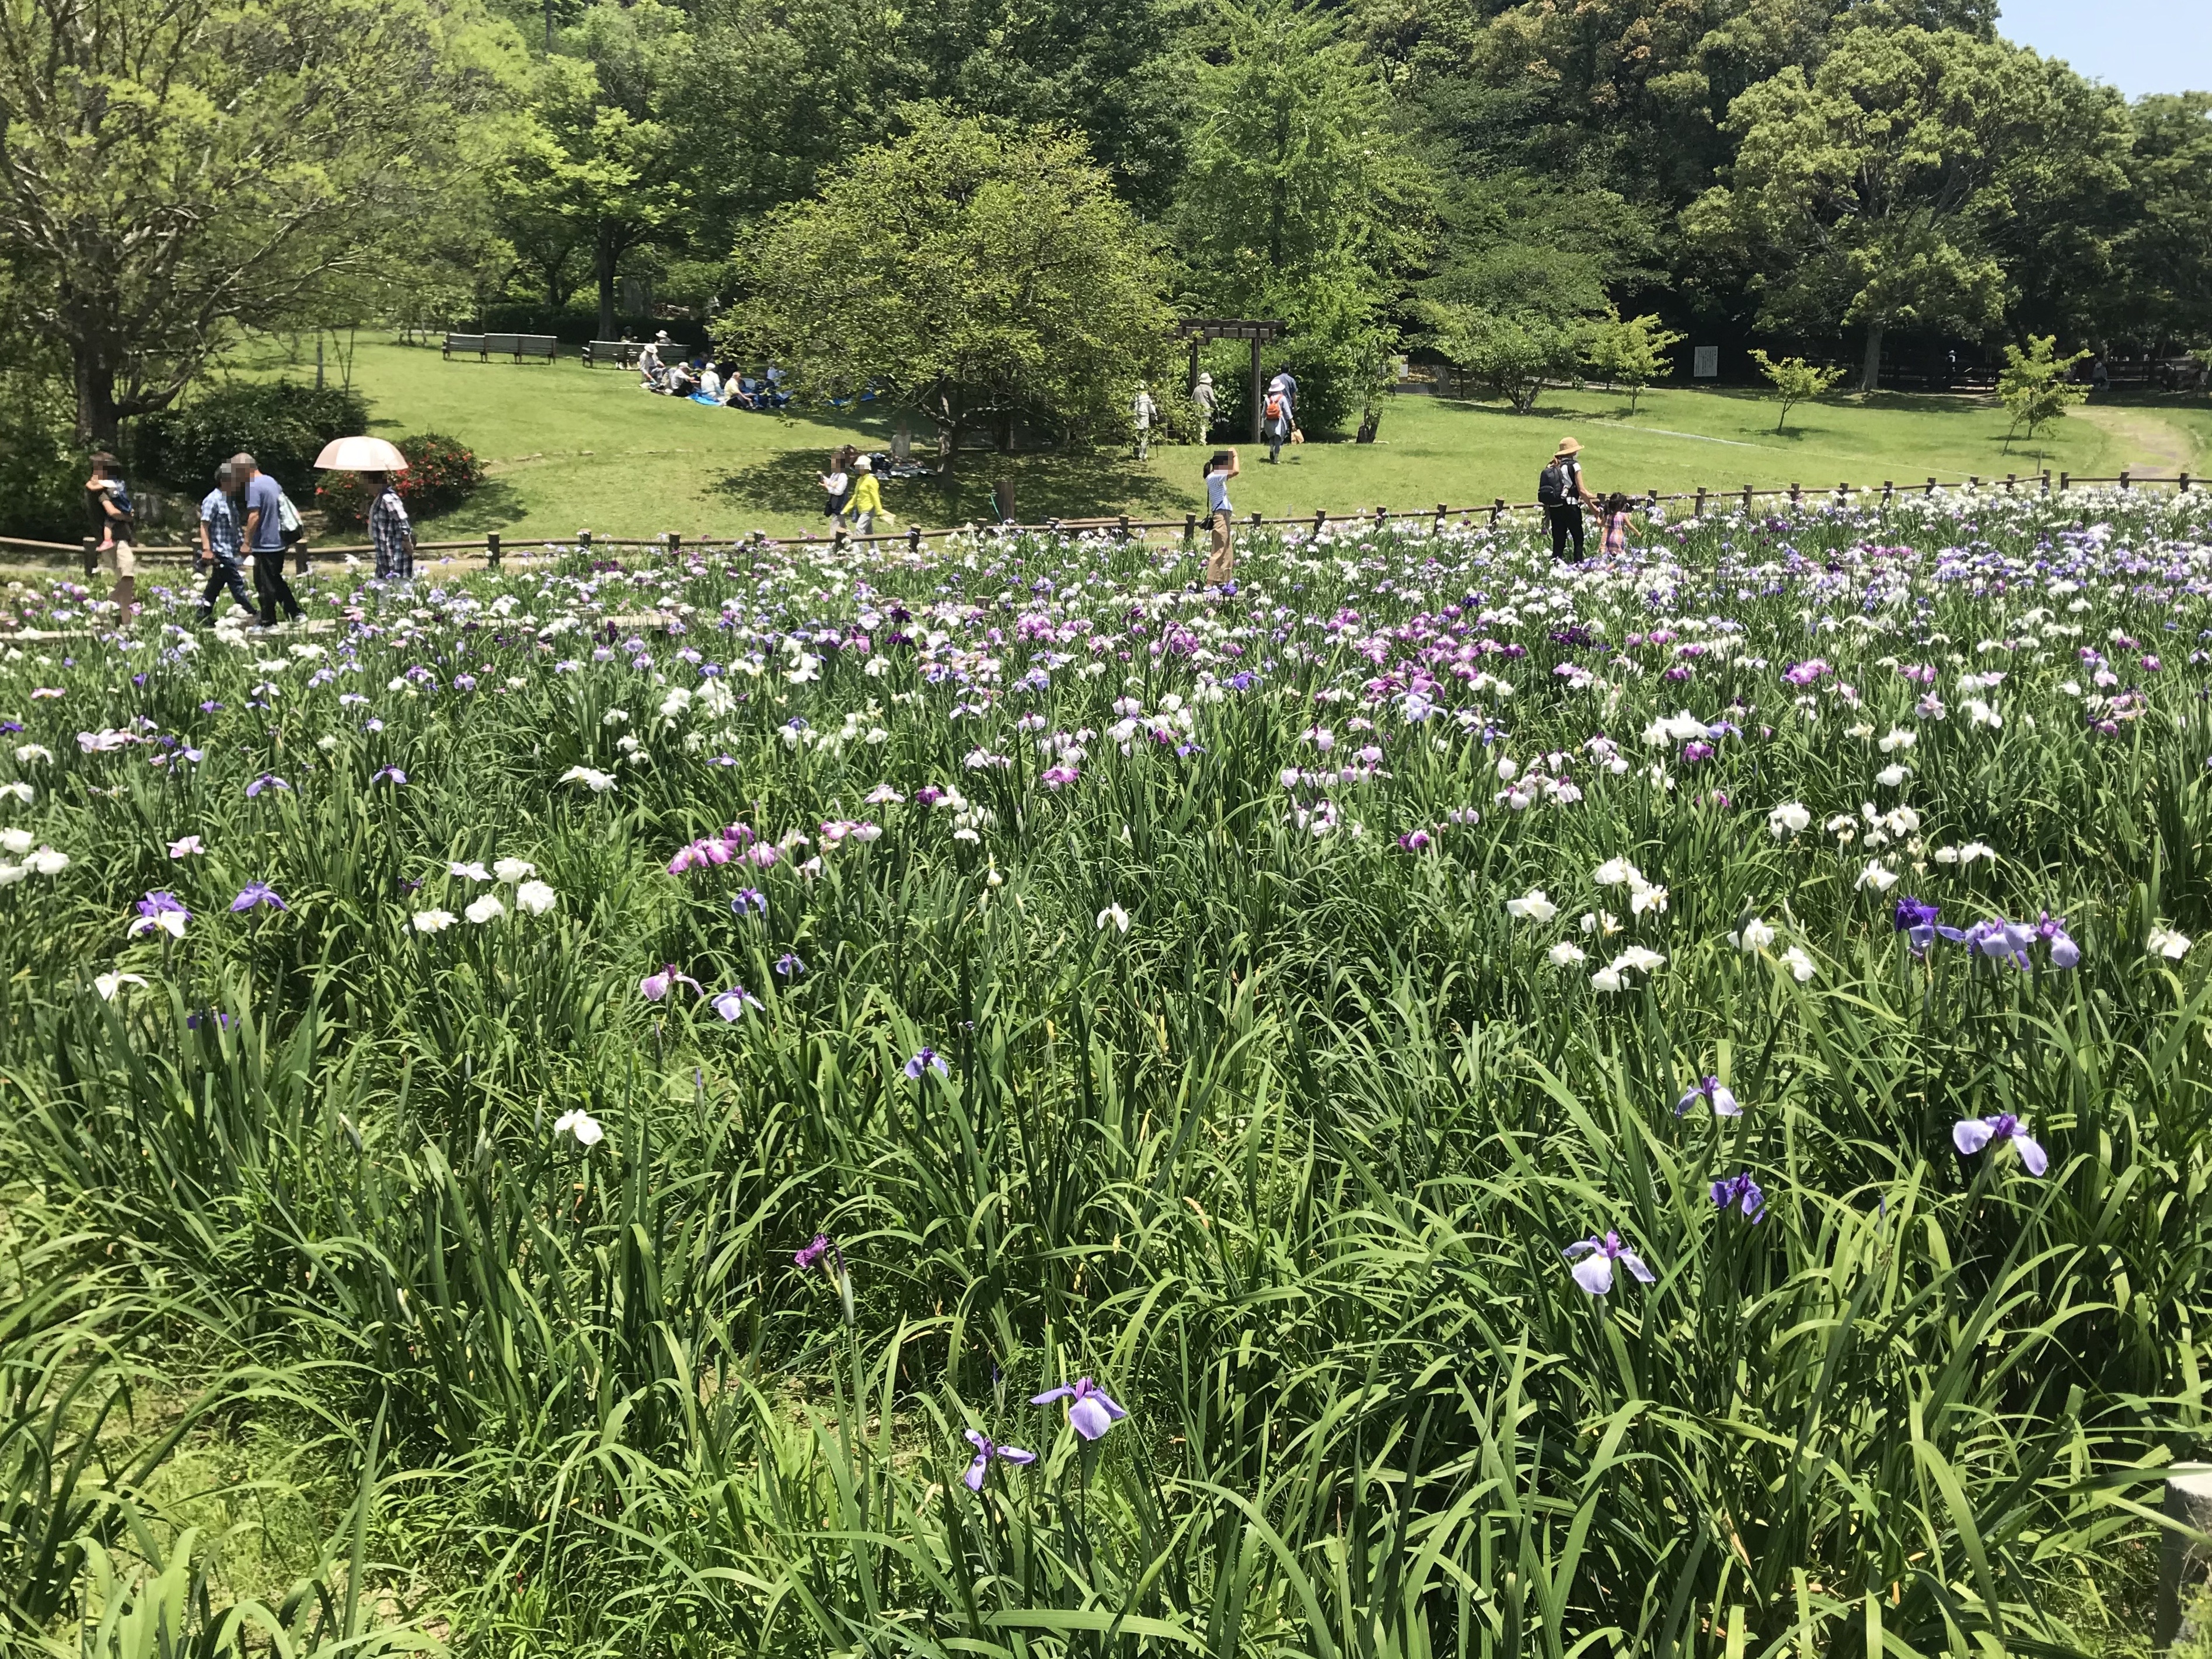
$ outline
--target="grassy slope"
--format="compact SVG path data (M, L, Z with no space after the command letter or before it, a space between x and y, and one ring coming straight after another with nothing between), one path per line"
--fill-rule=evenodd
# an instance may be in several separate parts
M1632 419L1626 398L1595 389L1547 394L1533 416L1516 417L1498 407L1407 394L1393 401L1376 447L1316 443L1288 452L1280 469L1249 465L1234 494L1239 510L1282 514L1527 499L1556 438L1571 431L1585 444L1587 475L1594 489L1677 491L1906 480L2034 471L2039 464L2082 475L2112 475L2125 465L2166 472L2175 453L2201 461L2212 441L2212 413L2149 408L2091 410L2006 451L2004 417L1990 404L1964 398L1887 397L1798 409L1778 436L1771 399L1731 390L1669 390L1647 394ZM445 362L432 350L363 343L354 368L380 432L447 431L474 445L489 463L492 483L474 502L430 527L446 538L497 528L514 538L568 537L587 526L604 535L791 533L820 526L815 475L837 441L888 444L887 423L788 421L645 397L628 373L585 371L571 359L550 366ZM1170 447L1144 466L1123 457L963 455L963 475L948 492L933 483L890 484L885 500L902 521L939 525L988 516L989 482L1011 477L1024 520L1128 511L1140 516L1176 516L1199 505L1200 450Z

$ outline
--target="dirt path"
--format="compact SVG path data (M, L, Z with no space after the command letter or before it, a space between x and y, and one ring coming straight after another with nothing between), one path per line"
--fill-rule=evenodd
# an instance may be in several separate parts
M2081 408L2078 414L2103 429L2119 445L2118 466L2136 473L2169 477L2195 468L2198 459L2193 435L2149 410L2112 406Z

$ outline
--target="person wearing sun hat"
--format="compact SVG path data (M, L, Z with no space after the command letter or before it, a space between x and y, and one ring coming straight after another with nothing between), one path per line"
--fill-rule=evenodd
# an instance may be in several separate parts
M1572 540L1575 559L1579 562L1584 556L1583 503L1595 501L1584 484L1578 459L1582 446L1570 435L1562 439L1554 454L1539 478L1538 502L1543 507L1551 531L1553 558L1563 557L1569 538Z

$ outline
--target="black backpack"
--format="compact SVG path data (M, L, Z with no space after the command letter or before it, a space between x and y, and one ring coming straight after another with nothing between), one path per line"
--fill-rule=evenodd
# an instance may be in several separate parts
M1568 477L1565 467L1555 462L1544 469L1540 474L1537 495L1538 504L1547 507L1564 504L1567 499Z

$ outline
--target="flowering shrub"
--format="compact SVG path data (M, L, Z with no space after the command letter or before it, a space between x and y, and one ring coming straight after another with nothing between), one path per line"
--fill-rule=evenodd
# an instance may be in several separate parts
M483 483L484 471L475 453L458 440L441 434L427 433L400 438L396 445L410 462L408 470L397 475L397 489L411 517L418 520L443 513L462 504ZM322 473L316 489L316 502L331 528L359 528L365 524L371 497L360 475L348 473Z

